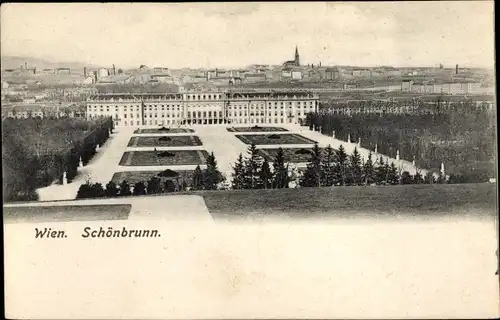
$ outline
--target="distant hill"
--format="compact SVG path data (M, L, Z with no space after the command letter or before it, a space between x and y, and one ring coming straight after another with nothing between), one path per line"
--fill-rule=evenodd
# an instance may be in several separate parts
M55 62L42 59L28 57L12 56L1 56L1 69L13 69L18 68L26 63L27 63L29 69L35 67L38 69L49 69L65 67L73 70L77 70L81 69L83 73L83 67L94 68L98 68L99 66L77 62Z

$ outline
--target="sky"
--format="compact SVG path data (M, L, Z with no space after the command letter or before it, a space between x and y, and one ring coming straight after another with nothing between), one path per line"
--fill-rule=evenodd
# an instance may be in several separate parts
M172 68L193 67L243 67L252 64L278 64L294 58L294 49L298 46L302 64L377 66L383 65L400 66L435 66L442 62L447 68L458 64L465 67L494 67L494 18L492 1L425 2L362 2L326 3L322 2L256 3L166 3L99 4L83 3L47 4L30 3L20 4L10 3L1 5L1 56L24 56L60 62L79 62L108 66L114 63L119 68L132 68L144 64L150 67L159 66Z

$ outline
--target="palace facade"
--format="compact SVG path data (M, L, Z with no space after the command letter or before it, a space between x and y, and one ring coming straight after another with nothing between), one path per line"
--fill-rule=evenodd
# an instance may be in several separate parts
M135 126L167 126L187 124L277 124L300 123L305 120L307 113L317 111L319 100L318 95L308 91L247 91L168 93L144 93L140 94L124 93L114 93L98 94L90 96L87 101L87 115L88 119L100 117L112 117L115 125L120 127Z

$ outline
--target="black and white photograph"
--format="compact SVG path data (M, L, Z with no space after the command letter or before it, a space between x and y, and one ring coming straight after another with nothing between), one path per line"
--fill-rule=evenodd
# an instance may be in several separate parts
M497 124L493 1L370 2L54 3L6 3L1 6L1 66L2 164L6 316L21 319L64 318L68 319L131 318L157 319L218 318L476 318L499 317L497 162Z

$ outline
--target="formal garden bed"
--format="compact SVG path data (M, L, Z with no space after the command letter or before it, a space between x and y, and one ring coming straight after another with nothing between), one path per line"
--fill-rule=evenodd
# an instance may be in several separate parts
M124 153L120 161L119 165L124 166L155 166L178 165L198 165L205 164L206 157L208 156L208 152L204 150L177 150L173 151L130 151Z
M270 127L266 126L260 127L262 126L254 125L256 126L248 127L231 127L226 129L230 132L279 132L288 131L287 129L279 127Z
M193 133L194 131L193 129L187 128L173 128L162 127L158 128L147 128L137 129L133 132L136 134L140 134L163 133Z
M148 136L142 137L132 137L128 143L128 147L169 147L192 146L198 146L202 145L202 143L198 136Z
M312 144L316 143L315 141L302 136L298 134L271 134L267 135L257 134L247 134L243 135L236 135L236 137L246 144L266 145L293 144Z

